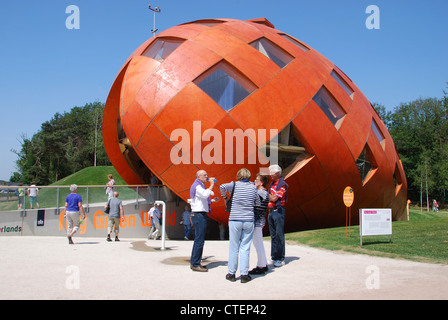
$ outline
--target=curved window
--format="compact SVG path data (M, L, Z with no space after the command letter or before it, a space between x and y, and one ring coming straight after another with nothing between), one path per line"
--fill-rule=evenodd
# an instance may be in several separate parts
M187 23L185 24L195 24L202 25L210 27L212 27L216 25L224 23L224 21L220 20L206 19L202 19L204 20L199 20Z
M345 113L342 108L339 104L323 86L313 98L315 102L321 109L337 129L339 129L342 123Z
M396 163L395 168L394 175L393 175L395 187L395 194L396 196L399 192L403 184L402 179L398 165L398 163Z
M225 110L227 111L231 109L243 100L256 89L255 85L245 78L237 71L232 67L224 62L220 62L215 66L196 79L194 82L197 85L206 93Z
M343 89L350 97L352 100L353 98L353 94L354 92L344 79L334 70L331 73L331 75L338 83Z
M302 140L300 133L295 126L289 123L278 135L269 141L266 145L261 148L261 151L270 158L272 164L273 164L272 159L277 157L278 161L278 165L282 168L283 175L286 176L303 162L313 156L313 155L308 152Z
M384 151L385 147L385 138L382 133L375 121L376 120L372 120L372 123L371 128L373 131L376 137L380 143Z
M249 44L270 59L275 63L281 68L285 67L285 66L294 59L291 56L274 44L266 38L261 38Z
M158 39L153 42L143 54L145 56L157 60L161 62L167 58L174 50L182 44L186 40L180 39L165 39L161 38L163 39Z
M358 168L363 184L365 184L373 174L376 170L377 166L376 162L370 149L366 143L365 147L356 161L356 164Z
M290 36L285 34L281 34L282 37L288 40L294 44L298 47L305 52L310 50L307 46L298 41Z

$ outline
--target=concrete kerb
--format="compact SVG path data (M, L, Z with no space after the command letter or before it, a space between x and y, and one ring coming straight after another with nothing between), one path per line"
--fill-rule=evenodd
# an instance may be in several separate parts
M193 241L166 241L166 250L161 250L161 240L123 239L119 242L107 242L102 238L74 237L75 245L69 245L66 237L0 237L0 299L131 299L212 300L341 299L448 299L448 266L328 251L303 246L287 244L285 266L278 268L269 265L269 272L262 276L254 276L251 282L243 284L238 281L233 283L226 280L228 253L228 241L206 241L203 256L209 271L205 273L194 272L188 267ZM256 250L251 250L250 268L256 265ZM265 249L269 257L270 241L264 241Z

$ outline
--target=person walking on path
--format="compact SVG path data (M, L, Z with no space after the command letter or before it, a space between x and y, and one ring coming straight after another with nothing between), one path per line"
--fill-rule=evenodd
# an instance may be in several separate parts
M154 205L154 209L152 213L152 223L154 224L155 230L154 232L150 234L149 238L156 240L161 236L161 225L160 220L162 216L161 211L160 212L161 205L156 205L158 204Z
M153 218L155 209L156 211L156 206L154 203L148 212L147 215L150 227L149 231L148 240L152 239L152 234L155 230L154 220Z
M69 244L73 244L72 238L74 234L78 231L80 226L84 221L86 219L86 215L83 208L82 203L82 198L77 192L78 188L76 184L71 184L70 189L71 193L66 197L65 208L65 213L66 219L68 224L67 235L69 242Z
M186 205L185 207L185 211L183 213L182 219L182 223L184 227L184 240L189 240L189 236L193 225L191 219L191 209L190 205Z
M125 218L124 213L122 202L118 197L119 197L119 193L116 191L114 191L113 196L113 198L108 201L108 203L110 207L108 223L108 232L107 239L105 239L109 242L112 241L110 237L112 230L113 229L114 229L115 237L115 241L120 241L118 237L120 225L120 221L124 221ZM105 209L107 206L106 204Z

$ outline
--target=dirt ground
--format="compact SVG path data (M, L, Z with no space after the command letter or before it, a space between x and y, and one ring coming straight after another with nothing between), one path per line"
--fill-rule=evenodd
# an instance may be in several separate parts
M166 250L160 250L161 240L124 239L120 242L107 242L102 238L90 238L74 237L75 245L69 245L66 237L0 237L0 299L121 299L220 300L266 300L353 299L357 300L386 299L404 300L419 299L443 300L448 298L448 266L328 251L296 245L287 244L285 265L279 268L269 267L269 272L262 276L254 276L252 281L242 284L239 280L233 283L226 280L228 253L228 241L206 241L203 256L209 271L204 273L190 271L189 261L193 241L166 241ZM256 265L256 252L252 247L250 269ZM270 241L264 242L268 258L270 251Z

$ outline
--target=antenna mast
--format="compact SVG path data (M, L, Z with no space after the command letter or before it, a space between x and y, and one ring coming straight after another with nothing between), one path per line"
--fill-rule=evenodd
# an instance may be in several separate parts
M148 8L152 11L153 11L154 15L153 22L153 29L150 31L153 33L153 37L155 37L155 33L159 30L157 29L156 28L156 13L161 13L161 8L159 7L155 7L153 8L150 3Z

